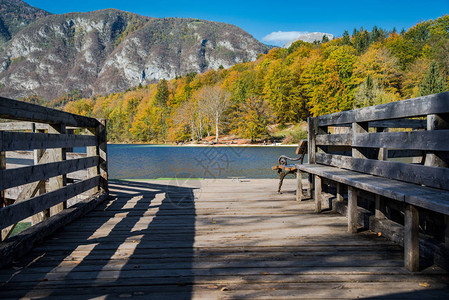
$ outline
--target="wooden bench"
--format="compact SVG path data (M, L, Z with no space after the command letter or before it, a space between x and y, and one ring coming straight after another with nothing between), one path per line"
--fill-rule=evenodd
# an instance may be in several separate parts
M287 160L294 161L299 161L299 164L302 164L306 153L307 153L307 140L301 140L295 152L296 155L300 156L296 158L291 158L282 154L278 159L278 164L272 167L272 170L276 170L278 172L280 180L279 182L278 193L281 193L281 189L283 182L284 178L289 174L297 174L297 168L296 164L289 164ZM297 180L300 180L300 177L297 176ZM297 193L298 201L299 199L299 194Z
M332 114L308 119L308 164L297 164L298 176L303 172L310 174L310 189L307 193L313 194L316 212L321 212L322 198L322 187L336 186L336 202L344 201L343 190L347 187L348 232L357 232L358 205L359 195L364 191L373 196L371 205L364 202L365 210L374 207L373 215L370 219L370 227L377 222L395 215L395 222L403 223L403 240L406 268L411 271L419 271L419 232L434 235L438 245L447 250L449 241L449 93L442 93L423 97ZM302 189L298 180L298 195L302 200Z

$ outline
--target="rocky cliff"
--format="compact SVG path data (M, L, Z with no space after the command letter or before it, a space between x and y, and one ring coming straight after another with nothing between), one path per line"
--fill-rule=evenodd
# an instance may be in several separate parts
M112 9L86 13L72 13L61 15L50 15L38 19L16 34L8 41L0 55L0 94L7 97L18 98L35 94L48 99L53 99L63 94L79 89L86 96L116 92L164 78L169 79L191 72L202 72L221 66L227 68L239 62L254 60L258 54L267 52L268 48L241 29L233 25L193 19L167 18L161 19L145 17Z

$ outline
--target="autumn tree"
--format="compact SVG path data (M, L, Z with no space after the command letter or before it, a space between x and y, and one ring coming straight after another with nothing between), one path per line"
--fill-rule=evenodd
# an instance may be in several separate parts
M204 110L211 120L213 120L215 127L215 142L218 142L219 134L219 127L221 126L223 119L225 113L230 104L230 93L222 88L217 84L213 86L206 86L201 89L198 93L198 97L204 107Z

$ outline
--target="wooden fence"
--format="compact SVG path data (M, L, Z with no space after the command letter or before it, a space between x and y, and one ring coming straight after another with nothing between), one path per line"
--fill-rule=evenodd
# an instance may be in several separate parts
M104 198L108 195L107 174L107 154L106 125L105 121L72 114L36 105L0 97L0 131L0 229L2 229L2 240L8 239L15 226L21 221L26 220L34 225L59 214L77 202L85 196L85 201L100 196ZM73 153L75 147L86 147L86 153Z

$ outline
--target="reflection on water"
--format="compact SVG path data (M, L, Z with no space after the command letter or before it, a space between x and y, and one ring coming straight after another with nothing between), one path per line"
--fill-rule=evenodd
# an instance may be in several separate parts
M239 176L249 178L277 178L277 173L271 170L271 166L275 165L279 156L284 155L296 157L295 152L296 146L288 147L204 147L144 145L120 145L112 144L108 146L109 174L110 179L169 178L179 177L196 178L226 178L232 176Z

